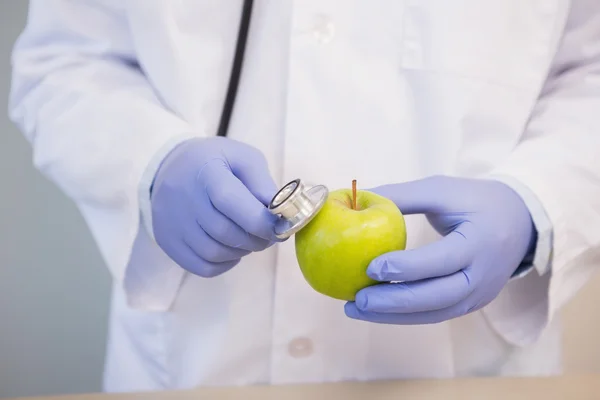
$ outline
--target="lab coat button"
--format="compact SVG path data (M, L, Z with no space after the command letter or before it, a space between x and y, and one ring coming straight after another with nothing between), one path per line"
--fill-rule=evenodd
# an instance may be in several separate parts
M322 44L326 44L330 42L333 38L335 33L335 26L329 17L322 15L316 15L315 20L313 31L313 35L318 42Z
M288 351L291 356L295 358L299 358L306 357L312 354L313 350L313 346L311 340L307 338L297 338L290 342L288 347Z

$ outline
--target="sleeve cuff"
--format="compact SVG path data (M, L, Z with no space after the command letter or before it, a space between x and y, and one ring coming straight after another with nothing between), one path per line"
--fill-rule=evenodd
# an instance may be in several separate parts
M151 196L151 189L157 172L166 156L176 147L184 141L198 137L192 134L181 134L170 139L162 146L158 150L151 159L144 171L138 187L140 212L143 225L146 232L151 239L155 242L152 219Z
M553 229L551 221L541 203L530 189L525 185L516 179L512 177L504 175L493 175L490 178L503 183L510 187L521 197L528 209L532 218L537 233L537 237L533 254L529 254L511 278L511 280L520 279L526 276L535 269L540 277L549 272L551 265L553 242Z

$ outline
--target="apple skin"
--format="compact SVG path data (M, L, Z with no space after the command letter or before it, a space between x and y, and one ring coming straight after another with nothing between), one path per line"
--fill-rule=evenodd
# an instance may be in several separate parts
M326 202L320 212L301 230L295 234L295 247L297 260L304 278L313 289L322 294L339 300L354 301L356 293L362 289L380 282L371 279L366 273L368 266L373 259L387 252L405 250L407 235L404 217L395 204L390 200L372 192L360 190L356 192L357 210L352 209L352 189L340 189L330 193Z

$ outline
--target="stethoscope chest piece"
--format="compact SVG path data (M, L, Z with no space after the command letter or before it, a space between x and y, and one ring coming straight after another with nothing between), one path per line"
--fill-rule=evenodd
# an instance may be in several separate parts
M328 195L328 190L325 186L321 185L312 186L307 188L300 179L295 179L284 186L277 192L271 201L268 208L271 213L280 217L275 226L275 233L277 238L282 239L286 239L296 233L304 227L314 218L324 205Z

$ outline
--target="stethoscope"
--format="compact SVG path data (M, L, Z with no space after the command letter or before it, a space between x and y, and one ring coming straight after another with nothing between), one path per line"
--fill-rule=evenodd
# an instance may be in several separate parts
M275 236L280 239L287 239L307 225L317 214L323 206L328 196L328 189L323 185L307 186L299 179L295 179L282 187L274 196L268 205L268 209L271 213L280 217L275 226ZM238 89L245 51L253 6L253 0L244 0L235 49L235 54L232 66L229 83L217 134L219 136L227 136L229 124Z

